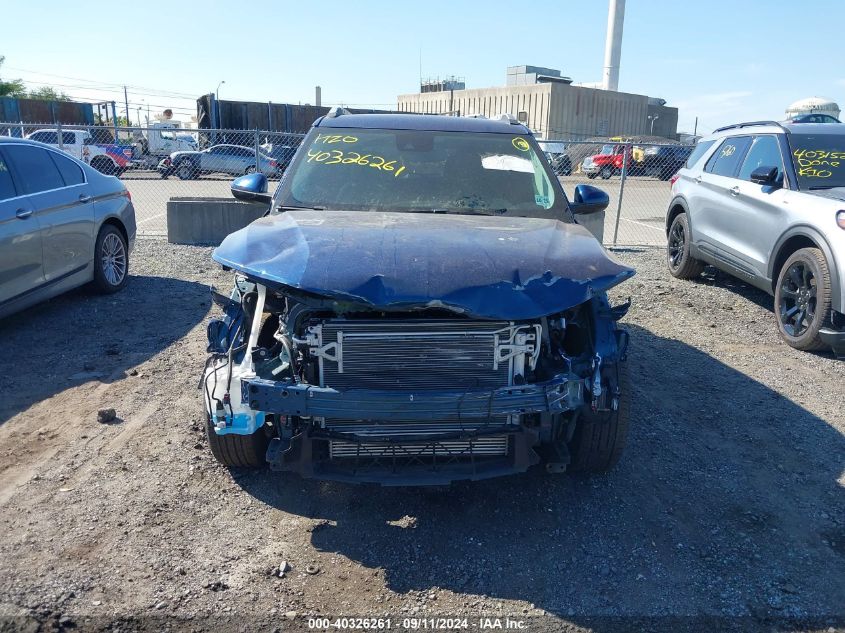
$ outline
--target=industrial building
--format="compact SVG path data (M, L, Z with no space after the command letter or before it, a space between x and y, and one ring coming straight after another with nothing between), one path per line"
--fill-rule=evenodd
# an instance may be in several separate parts
M573 79L561 75L559 70L536 66L512 66L507 69L506 86L466 90L464 82L427 82L421 85L420 93L401 95L397 98L398 111L418 113L495 116L511 113L531 129L537 137L550 140L565 139L577 140L598 137L658 136L677 141L678 109L666 106L664 100L643 95L618 92L625 5L625 0L610 0L603 77L600 87L573 85Z
M533 66L508 67L506 86L490 88L446 90L438 92L425 92L397 96L397 109L404 112L486 116L493 117L506 113L515 115L541 139L582 139L601 137L651 135L677 140L678 109L666 106L663 100L641 95L572 85L571 79L562 76L558 70Z

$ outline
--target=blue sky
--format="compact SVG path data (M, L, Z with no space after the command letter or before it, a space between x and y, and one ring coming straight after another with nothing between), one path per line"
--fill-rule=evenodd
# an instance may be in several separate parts
M23 78L32 87L48 83L76 98L123 101L122 85L127 83L133 122L139 107L156 112L169 105L184 119L196 96L213 91L222 79L221 98L313 104L315 84L322 85L323 103L395 108L397 94L417 92L422 53L422 76L464 76L469 88L504 85L507 65L532 64L556 68L580 83L601 80L608 6L606 0L569 0L525 2L434 0L416 3L379 1L239 2L208 0L196 4L139 4L43 0L36 5L24 2L6 3L0 53L6 57L2 78ZM809 5L786 0L627 0L619 90L661 97L680 109L679 131L691 132L697 115L700 132L743 119L782 118L789 102L808 96L827 96L845 106L845 73L840 64L845 1L817 0Z

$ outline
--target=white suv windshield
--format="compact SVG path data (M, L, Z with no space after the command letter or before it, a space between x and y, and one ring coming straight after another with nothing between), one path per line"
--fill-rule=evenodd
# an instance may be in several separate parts
M441 212L531 216L563 216L564 202L560 200L532 139L514 134L402 130L317 128L307 137L283 185L278 202L281 206L297 206L352 210Z
M798 179L798 185L801 190L824 189L839 187L845 187L845 135L823 134L787 134L791 149L791 153Z

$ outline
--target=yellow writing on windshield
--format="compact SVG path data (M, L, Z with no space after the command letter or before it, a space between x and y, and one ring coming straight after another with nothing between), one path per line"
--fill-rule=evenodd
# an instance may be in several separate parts
M799 176L811 178L828 178L832 176L832 168L839 168L842 160L845 160L845 152L840 151L820 150L812 150L798 149L793 152Z
M337 143L355 143L359 140L357 137L345 135L340 135L318 134L314 142L315 144L318 143L332 144Z
M307 163L314 162L326 165L355 165L365 167L369 167L388 172L393 172L394 177L398 177L405 169L404 165L396 166L398 160L387 160L383 157L370 154L363 154L353 151L345 152L337 149L325 151L311 149L308 153Z

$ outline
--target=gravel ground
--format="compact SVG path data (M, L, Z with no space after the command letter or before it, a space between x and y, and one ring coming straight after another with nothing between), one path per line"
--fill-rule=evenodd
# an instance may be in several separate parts
M134 255L131 284L120 294L104 298L79 290L0 322L2 394L0 401L0 607L0 628L35 631L68 628L235 630L306 628L304 615L392 615L395 628L404 617L464 616L475 630L480 616L520 619L532 630L845 630L844 364L827 356L798 353L779 343L768 296L712 270L697 283L671 280L658 250L618 252L618 258L638 269L638 276L614 292L616 300L632 295L630 361L635 388L632 431L623 461L609 475L591 478L539 473L436 490L386 489L317 483L267 471L231 472L214 463L204 437L197 380L204 360L204 324L212 308L206 286L228 287L229 277L209 261L210 250L143 240ZM101 425L96 412L114 407L117 419ZM270 572L284 561L290 568L282 578Z

